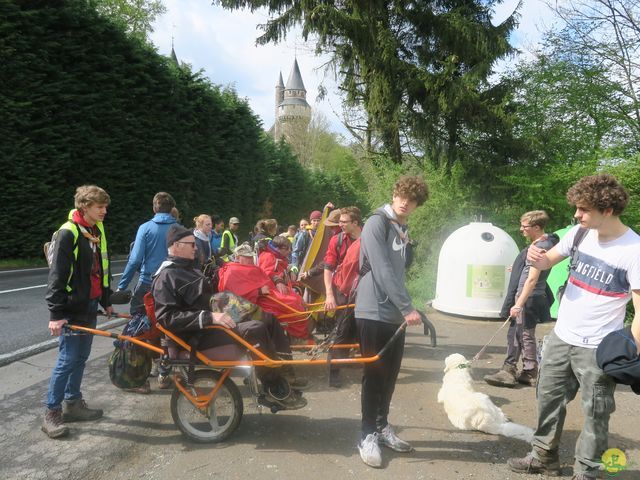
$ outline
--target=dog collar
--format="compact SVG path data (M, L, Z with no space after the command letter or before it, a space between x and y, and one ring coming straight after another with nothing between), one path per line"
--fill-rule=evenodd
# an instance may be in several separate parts
M461 364L456 367L457 369L461 369L470 368L470 363L466 362L468 363L465 363Z

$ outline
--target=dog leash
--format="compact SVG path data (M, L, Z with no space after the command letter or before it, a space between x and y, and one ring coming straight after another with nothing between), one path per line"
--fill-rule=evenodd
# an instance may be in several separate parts
M472 359L473 362L482 358L482 355L486 349L491 343L499 332L506 326L506 324L512 320L512 316L509 316L503 323L489 340L478 352Z

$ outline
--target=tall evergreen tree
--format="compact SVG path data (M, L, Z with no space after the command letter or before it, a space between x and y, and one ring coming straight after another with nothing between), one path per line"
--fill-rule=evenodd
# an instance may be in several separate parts
M281 41L292 27L301 25L304 39L314 36L319 50L330 54L348 102L364 105L373 129L381 138L394 161L401 162L403 150L402 134L444 148L449 168L456 159L462 131L466 129L482 130L485 124L495 125L501 118L501 100L488 88L487 80L496 61L513 52L507 37L517 22L514 14L497 27L491 24L491 13L498 0L429 0L422 2L409 2L405 0L348 0L341 2L282 0L215 0L219 4L229 9L251 8L266 8L271 16L268 22L262 26L263 34L256 40L261 44Z

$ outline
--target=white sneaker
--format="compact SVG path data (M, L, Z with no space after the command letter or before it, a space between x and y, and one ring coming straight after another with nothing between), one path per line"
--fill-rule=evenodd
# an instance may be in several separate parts
M369 466L376 468L380 468L382 464L381 451L378 442L379 434L376 432L368 435L358 443L358 448L362 461Z
M149 374L149 377L158 377L159 373L159 361L158 359L154 359L152 363L152 367Z
M409 443L399 438L396 434L393 428L389 423L379 433L378 440L379 444L386 446L391 449L397 452L401 452L403 453L410 452L414 449Z

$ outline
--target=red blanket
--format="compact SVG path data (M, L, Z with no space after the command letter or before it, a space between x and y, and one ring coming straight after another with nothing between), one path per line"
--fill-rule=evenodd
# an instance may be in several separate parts
M305 306L301 296L293 292L285 295L279 292L272 281L264 273L259 267L251 265L243 265L233 262L228 262L219 270L219 282L218 287L219 291L228 291L244 298L249 301L258 305L265 311L278 317L295 312L305 312ZM308 338L307 325L307 312L296 316L278 319L287 333L295 337ZM269 295L260 295L259 290L266 285L269 289Z

